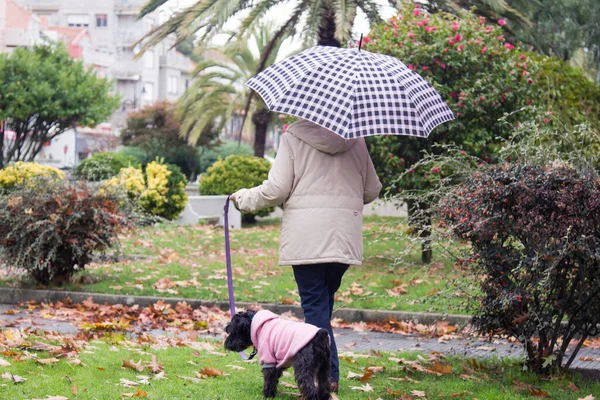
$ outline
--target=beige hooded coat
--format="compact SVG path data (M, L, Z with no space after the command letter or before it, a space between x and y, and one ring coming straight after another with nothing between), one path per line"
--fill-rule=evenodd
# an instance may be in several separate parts
M363 138L347 140L311 122L301 120L292 124L282 136L277 156L266 181L261 185L250 189L242 189L235 193L236 203L239 209L246 212L259 210L270 206L283 205L279 259L279 265L299 265L325 263L361 264L363 251L362 224L363 205L371 202L378 197L381 187Z

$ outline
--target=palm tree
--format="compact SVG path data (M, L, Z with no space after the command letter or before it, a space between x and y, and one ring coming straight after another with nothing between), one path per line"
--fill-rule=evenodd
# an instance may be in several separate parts
M273 118L271 113L261 99L257 97L249 101L249 91L243 85L254 73L261 59L250 50L249 41L253 41L260 53L272 40L272 24L267 23L254 27L246 37L229 41L224 47L207 49L206 53L217 53L223 61L207 60L200 62L193 73L194 79L192 84L179 101L178 113L182 121L182 134L186 136L190 143L195 143L210 123L217 121L216 127L219 132L231 118L240 113L244 116L250 116L255 129L255 141L254 145L255 155L260 157L264 156L266 136L269 125ZM277 57L281 48L282 40L275 42L265 65L271 65Z
M152 47L170 35L175 34L179 42L200 31L199 41L204 43L221 31L222 27L236 15L249 12L242 22L236 37L242 37L265 16L267 12L279 5L289 5L293 12L276 29L269 43L264 47L254 73L258 73L264 69L276 43L284 38L300 33L304 39L305 46L319 44L339 47L343 43L351 39L351 31L358 10L362 10L371 23L381 23L382 19L376 0L259 0L255 1L239 0L199 0L194 4L174 15L166 22L151 32L140 41L142 51ZM152 12L169 0L149 0L140 12L140 18ZM391 6L396 7L396 0L387 0ZM302 31L298 32L301 20L304 22Z

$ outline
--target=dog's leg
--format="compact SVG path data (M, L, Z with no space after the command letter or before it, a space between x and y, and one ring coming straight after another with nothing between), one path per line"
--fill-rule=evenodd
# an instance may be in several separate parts
M275 397L277 392L279 379L282 374L282 370L278 368L272 367L262 368L264 380L263 391L263 395L268 398Z
M329 341L329 334L325 331L320 331L314 339L315 357L317 361L318 359L317 370L318 398L320 400L328 400L330 397L330 385L331 363L331 353Z

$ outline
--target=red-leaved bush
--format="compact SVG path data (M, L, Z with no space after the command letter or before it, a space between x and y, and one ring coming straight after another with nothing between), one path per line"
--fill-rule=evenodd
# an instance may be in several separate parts
M516 165L490 168L476 174L451 192L440 204L441 222L457 237L470 243L470 254L461 261L478 275L481 293L473 323L479 331L486 333L505 333L523 343L527 352L528 366L538 373L549 373L558 368L568 368L586 338L597 334L600 321L600 183L562 163L544 168ZM564 355L571 341L577 341L577 346L568 359Z
M70 278L74 272L82 270L89 263L92 252L106 250L117 243L117 233L127 222L118 210L118 203L106 195L93 191L85 185L74 186L64 181L56 182L43 180L30 187L23 187L4 196L0 196L0 256L7 265L24 269L38 282L44 284L60 282Z

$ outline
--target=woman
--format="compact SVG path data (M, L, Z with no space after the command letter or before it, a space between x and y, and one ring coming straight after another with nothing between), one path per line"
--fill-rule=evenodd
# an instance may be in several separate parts
M339 361L335 342L330 322L334 305L334 296L349 265L360 265L362 261L363 244L362 233L362 206L378 198L381 186L363 138L348 140L309 121L299 120L291 125L282 137L276 158L266 181L262 185L249 189L241 189L230 197L243 212L251 212L277 205L283 205L279 259L279 265L292 265L306 322L328 330L330 336L332 353L331 390L337 392L339 377Z

